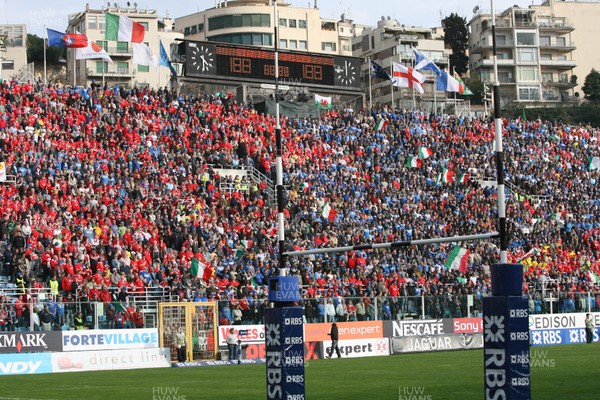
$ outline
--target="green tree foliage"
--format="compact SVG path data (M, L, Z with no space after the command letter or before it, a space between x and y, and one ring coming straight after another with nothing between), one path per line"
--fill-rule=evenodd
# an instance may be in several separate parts
M27 53L27 59L29 63L33 62L37 64L42 64L44 57L44 39L36 35L32 34L28 34L26 39ZM61 56L65 57L65 49L56 47L48 47L46 55L47 65L59 65L59 59Z
M586 99L595 102L600 101L600 73L593 68L590 73L586 76L582 90L584 93Z
M468 33L467 22L465 18L460 16L456 13L452 13L441 21L444 28L444 44L452 49L452 55L450 55L450 61L451 65L458 74L462 76L469 70L469 59L467 55L468 45Z

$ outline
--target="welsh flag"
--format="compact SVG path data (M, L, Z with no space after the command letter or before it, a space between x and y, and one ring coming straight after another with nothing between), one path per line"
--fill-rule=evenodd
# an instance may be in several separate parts
M406 163L406 167L411 168L420 168L422 165L422 159L418 158L420 157L409 156Z
M206 264L195 258L192 258L191 264L190 273L193 277L197 277L202 279L207 282L209 281L212 276L214 271L214 267L210 264Z
M447 183L454 182L455 180L454 176L454 172L451 170L446 169L448 168L444 168L441 177L442 182Z
M329 203L325 203L325 204L322 209L322 217L327 219L331 222L333 222L337 213Z
M379 131L377 132L383 131L386 127L388 123L388 121L382 118L383 119L379 119L375 127L375 131Z
M105 14L106 22L105 40L120 41L139 43L143 42L145 34L145 30L143 25L126 16L107 13Z
M462 173L459 178L459 183L463 184L468 183L468 182L470 178L470 174L466 173Z
M591 281L589 282L596 283L600 281L600 280L597 274L591 271L588 271L586 275L587 275L587 278Z
M588 168L590 171L595 170L599 170L600 168L600 157L590 157L589 160Z
M332 108L332 97L326 97L315 94L315 101L319 108L328 109Z
M423 159L426 159L432 156L433 155L433 151L430 149L426 147L419 147L418 152L419 157Z
M445 268L450 269L458 270L464 273L467 271L467 266L468 258L470 254L469 250L462 248L456 245L451 252L445 264Z

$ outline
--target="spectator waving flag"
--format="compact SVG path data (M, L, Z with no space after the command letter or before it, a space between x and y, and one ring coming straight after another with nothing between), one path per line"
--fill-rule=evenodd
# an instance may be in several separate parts
M392 81L394 86L401 87L407 87L415 89L420 93L424 93L424 88L423 90L422 84L425 80L424 76L418 72L399 63L393 63L393 74Z
M209 281L213 274L213 267L209 264L204 263L196 258L192 258L191 264L190 273L193 277L201 278L205 281Z
M425 147L419 147L418 154L419 152L419 157L426 159L433 155L433 151L429 148Z
M328 109L332 108L332 98L330 97L326 97L315 94L315 101L319 108Z
M459 85L459 93L466 96L474 95L470 89L465 85L463 81L460 77L455 71L454 73L454 78L458 81Z
M337 213L329 203L325 203L325 204L322 209L322 217L327 219L331 222L333 222Z
M160 65L164 66L169 68L173 76L177 76L177 73L169 58L167 53L163 45L162 41L159 41L160 47L159 51L160 55Z
M383 131L386 127L388 123L388 122L386 119L382 118L380 119L379 119L376 125L375 130L377 132L379 132Z
M392 79L386 70L378 64L373 61L371 61L371 76L374 77L387 80L391 80Z
M422 159L418 158L420 157L409 156L406 163L406 167L411 168L420 168L422 165Z
M468 258L470 254L469 250L462 248L458 246L455 246L448 257L447 262L446 260L445 266L447 269L451 269L458 270L463 273L467 271Z
M436 81L436 89L439 91L456 92L460 92L460 83L456 79L451 76L445 71L441 71L441 73L438 77Z
M415 70L429 70L435 73L435 75L439 76L441 75L441 71L437 65L432 61L413 47L412 49L414 53L415 57Z
M50 29L47 29L48 41L48 46L60 47L75 48L83 48L87 47L88 43L88 39L84 34L74 33L64 33Z
M590 171L595 170L599 170L600 168L600 157L590 157L589 160L588 168Z
M122 41L136 43L142 43L145 35L145 29L143 25L126 16L106 13L106 25L105 40Z

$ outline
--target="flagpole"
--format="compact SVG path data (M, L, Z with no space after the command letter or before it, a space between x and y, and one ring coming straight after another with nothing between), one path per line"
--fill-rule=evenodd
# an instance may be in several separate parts
M434 96L434 115L437 115L437 76L434 72L433 94Z
M76 60L77 62L76 55L76 49L73 48L72 50L73 60L73 86L76 87L77 85L76 80L77 82L76 73Z
M391 105L393 111L394 103L394 89L393 80L392 78L391 85Z
M48 48L47 43L48 39L47 36L47 32L46 25L44 25L45 36L43 40L44 40L44 55L43 59L44 65L44 86L48 85L47 84L47 46Z
M416 108L415 89L413 86L412 91L413 109L414 111ZM415 64L415 60L413 57L412 62L412 68L414 72Z
M160 48L161 38L159 35L159 56L158 73L158 88L156 89L160 89L161 83L161 72L160 53Z
M372 75L371 71L373 67L372 66L371 61L371 56L369 56L368 61L369 59L369 64L368 62L369 67L368 71L369 81L369 110L372 110L372 79L371 75Z

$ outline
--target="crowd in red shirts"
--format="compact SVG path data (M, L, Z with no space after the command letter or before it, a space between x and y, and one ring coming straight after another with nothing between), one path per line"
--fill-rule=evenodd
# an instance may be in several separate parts
M256 112L251 104L241 103L227 95L179 96L163 90L78 89L3 81L0 99L0 152L8 175L16 176L16 183L0 185L2 275L9 275L21 286L49 285L55 275L61 294L108 301L107 289L124 287L140 293L150 286L166 287L183 299L260 299L266 291L265 283L276 270L278 257L276 208L270 198L267 178L273 178L275 118ZM360 111L331 111L311 118L282 118L284 180L287 190L285 242L290 250L495 232L498 199L495 188L481 183L495 180L493 121L486 118L468 118L380 108ZM559 122L506 120L503 127L511 260L524 263L527 291L594 292L599 271L599 172L587 166L591 157L598 156L598 131L587 126L566 126ZM476 241L381 251L364 251L287 259L287 264L300 279L307 297L317 297L438 294L442 290L480 295L488 291L487 267L499 259L499 250L495 241ZM449 270L443 266L455 244L470 251L468 271ZM219 168L254 167L265 176L258 182L218 175ZM189 275L193 258L209 273L200 278ZM334 210L325 216L323 208Z

